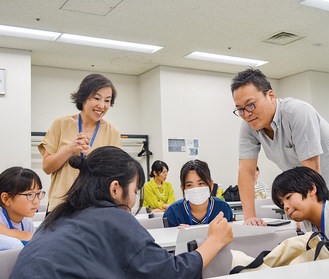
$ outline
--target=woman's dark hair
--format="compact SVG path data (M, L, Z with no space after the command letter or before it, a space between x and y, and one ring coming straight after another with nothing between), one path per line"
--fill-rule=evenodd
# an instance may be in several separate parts
M141 165L127 153L121 149L113 146L105 146L94 149L85 159L78 156L71 157L69 162L72 167L80 170L79 174L72 186L64 197L64 202L55 207L47 217L44 222L46 227L50 226L57 219L63 216L70 217L75 213L82 210L93 206L97 207L128 206L124 204L117 204L111 195L110 190L110 185L114 180L118 181L123 190L123 200L128 196L128 187L137 177L137 183L138 189L142 188L145 182L145 177L143 169ZM104 203L106 201L111 203Z
M150 177L154 177L155 176L154 173L155 172L159 175L163 170L163 168L166 168L168 172L169 170L169 169L168 165L164 162L160 160L156 160L156 162L155 160L151 167Z
M301 193L303 198L306 198L309 191L313 190L313 186L315 186L317 190L317 200L320 201L329 200L329 191L325 182L322 176L317 172L310 168L304 166L300 166L286 171L277 176L273 182L272 187L272 198L274 203L282 209L282 205L281 198L290 193Z
M180 174L180 176L181 186L183 190L185 189L185 185L187 174L188 176L189 171L195 171L202 180L206 183L207 183L211 191L211 185L210 185L212 181L211 177L211 173L207 163L203 161L196 159L197 160L192 160L185 163L181 169Z
M31 189L33 183L35 183L38 188L42 190L42 184L40 178L33 170L16 166L7 169L3 171L0 175L0 194L4 192L8 193L9 197L13 197L23 192ZM1 199L0 200L0 205L3 205Z
M111 106L113 106L117 95L117 92L112 82L107 78L102 75L98 74L90 74L83 79L77 91L71 94L71 98L76 105L77 109L81 111L83 108L83 103L88 99L94 96L101 89L105 87L110 87L112 90Z
M262 92L263 92L265 96L267 92L272 89L271 85L267 78L260 70L251 68L250 68L238 73L233 79L231 85L231 91L233 95L234 91L241 87L249 84L253 84L258 90Z

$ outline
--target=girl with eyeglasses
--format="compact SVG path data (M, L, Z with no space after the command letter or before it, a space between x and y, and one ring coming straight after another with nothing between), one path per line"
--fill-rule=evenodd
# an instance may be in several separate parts
M40 200L44 198L45 192L41 190L42 188L42 184L38 175L30 169L19 167L12 167L7 169L0 174L0 234L19 239L24 246L31 238L35 230L31 217L34 216L40 204Z

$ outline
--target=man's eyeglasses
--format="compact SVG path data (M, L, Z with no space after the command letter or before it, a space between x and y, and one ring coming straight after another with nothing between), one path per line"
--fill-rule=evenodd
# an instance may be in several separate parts
M33 201L37 196L39 200L43 199L45 196L46 192L44 191L40 191L39 193L33 192L32 192L25 194L18 194L21 195L26 196L27 200L32 201Z
M245 111L250 112L254 111L256 108L255 104L258 100L255 101L246 105L245 107L241 108L236 108L233 112L236 116L241 117L244 115Z

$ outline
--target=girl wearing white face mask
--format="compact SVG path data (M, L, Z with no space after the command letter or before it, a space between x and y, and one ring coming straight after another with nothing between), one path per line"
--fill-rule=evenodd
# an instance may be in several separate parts
M227 221L233 221L233 215L230 206L224 201L216 197L210 196L210 193L213 183L208 165L206 162L199 160L193 160L184 164L180 173L181 187L184 195L184 199L179 200L172 204L165 212L163 217L167 219L170 226L173 227L183 225L191 225L208 224L222 211Z

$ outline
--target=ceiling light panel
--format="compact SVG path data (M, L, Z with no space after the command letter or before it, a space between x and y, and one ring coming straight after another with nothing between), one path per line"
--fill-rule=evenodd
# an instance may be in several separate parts
M269 62L267 61L257 60L253 59L238 57L228 56L215 54L196 51L186 56L185 57L185 58L215 62L227 64L231 64L242 65L246 66L257 67L265 64Z
M304 1L300 1L300 4L316 8L324 10L329 11L329 0L302 0Z
M39 30L17 27L10 26L0 25L0 35L17 37L43 40L74 44L81 45L86 45L96 47L115 49L148 53L153 53L163 48L163 47L145 44L136 43L111 40L100 38L90 37L71 34L62 33Z
M0 25L0 35L17 37L42 40L52 41L56 40L56 39L61 33L45 31L32 29L17 27L10 26Z
M142 44L134 43L119 41L105 39L92 37L82 36L71 34L67 34L63 33L56 41L58 42L74 44L83 45L106 48L117 49L123 50L134 51L148 53L153 53L161 49L163 47L158 46Z

